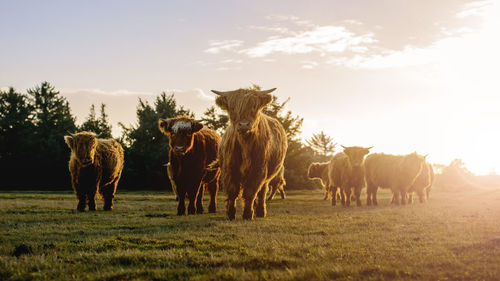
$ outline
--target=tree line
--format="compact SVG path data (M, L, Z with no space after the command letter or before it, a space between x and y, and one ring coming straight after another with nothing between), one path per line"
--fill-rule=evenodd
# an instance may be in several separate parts
M43 190L66 189L71 186L67 164L69 159L70 151L62 139L65 135L79 131L93 131L105 138L112 137L112 129L106 111L106 105L101 103L98 114L94 104L90 108L89 113L83 123L78 125L67 100L49 82L43 82L21 94L13 88L0 92L0 167L3 176L0 182L0 189L34 189ZM169 118L181 115L195 116L194 112L177 104L174 95L163 92L157 96L152 104L139 98L136 111L137 121L134 125L119 124L122 130L121 136L114 136L123 146L125 151L125 164L119 188L131 189L164 190L171 189L164 165L168 160L169 147L168 138L158 130L157 123L159 118ZM327 160L334 150L332 139L323 133L317 134L304 146L299 137L303 119L289 111L285 111L285 106L290 99L280 102L275 96L273 101L265 108L264 112L280 121L285 129L289 145L285 161L285 176L287 183L286 189L320 188L319 183L307 179L307 169L310 162ZM222 134L228 123L228 117L214 106L209 106L200 119L208 127Z

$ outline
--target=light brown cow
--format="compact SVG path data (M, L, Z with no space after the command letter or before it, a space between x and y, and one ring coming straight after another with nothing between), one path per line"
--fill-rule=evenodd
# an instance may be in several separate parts
M123 167L124 159L124 152L122 147L115 139L99 139L95 133L91 132L81 132L76 134L72 134L64 137L66 143L71 150L71 156L69 162L69 170L71 174L72 186L76 194L78 200L77 211L84 211L88 201L89 210L93 211L96 210L96 193L100 194L104 200L104 210L109 211L113 209L113 200Z
M412 153L407 155L394 155L379 153L368 155L365 161L365 165L367 188L367 205L377 205L376 193L379 187L391 189L393 193L393 202L398 206L400 202L399 198L401 198L401 204L406 204L406 194L422 170L425 163L425 157L421 156L416 153Z
M319 179L323 187L325 187L325 194L323 200L327 200L330 194L332 201L332 205L336 205L337 195L339 192L339 188L336 186L334 186L330 183L329 172L331 160L327 162L317 163L319 162L311 163L308 169L308 177L312 179Z
M276 89L261 91L256 87L252 89L242 89L226 92L212 91L217 94L216 104L222 109L229 113L230 122L222 138L219 148L218 162L221 169L221 182L228 195L227 202L227 215L230 220L234 220L236 211L236 199L242 194L244 207L243 219L252 220L254 216L254 202L256 207L255 213L257 217L266 217L266 194L268 190L269 183L282 169L287 148L287 137L284 129L278 120L262 113L262 109L274 99L270 93Z
M348 147L342 146L344 151L336 154L331 161L331 167L329 172L331 184L341 188L341 199L342 205L350 206L351 198L351 194L354 194L357 206L361 206L361 202L360 197L362 189L365 185L364 156L369 153L369 151L372 147L367 148L356 146Z
M420 203L424 203L426 195L428 197L429 191L433 183L434 179L434 172L431 164L425 163L421 172L415 180L415 181L408 191L409 198L409 203L412 203L413 199L413 192L418 194Z

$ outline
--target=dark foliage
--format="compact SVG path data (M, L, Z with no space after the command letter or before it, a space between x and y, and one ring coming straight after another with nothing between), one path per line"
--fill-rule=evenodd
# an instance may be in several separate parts
M105 104L101 104L100 116L97 118L94 104L92 104L90 110L89 114L84 122L79 128L79 131L90 131L100 135L101 138L112 138L112 127L109 123L108 116L105 110L106 106Z
M138 121L136 125L128 126L121 124L123 132L120 142L124 145L125 151L125 164L120 185L129 188L152 189L160 189L171 188L164 165L168 162L169 144L168 138L159 131L158 126L158 122L159 118L170 118L179 115L187 115L193 117L192 113L182 107L178 107L173 95L168 95L163 92L156 99L153 106L140 98L136 113Z

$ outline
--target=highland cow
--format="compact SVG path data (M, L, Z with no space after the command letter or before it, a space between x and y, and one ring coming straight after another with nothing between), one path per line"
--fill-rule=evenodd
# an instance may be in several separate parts
M204 190L207 188L210 194L209 213L215 213L217 207L216 200L218 188L219 169L208 170L206 166L216 159L217 151L220 140L220 136L214 131L205 127L199 122L187 116L176 116L178 117L167 119L159 119L158 124L159 128L163 133L169 137L170 152L169 153L169 164L167 164L167 171L179 202L177 210L177 215L184 215L186 210L185 203L186 196L189 199L188 214L200 214L204 212L203 205L203 200Z
M329 174L330 165L331 161L326 162L318 163L311 163L308 169L308 177L311 179L319 179L323 187L325 187L325 194L323 200L327 200L330 194L332 201L332 205L336 205L337 196L339 191L337 186L333 186L330 181Z
M122 147L118 142L113 139L99 139L95 133L89 132L81 132L76 134L72 134L64 137L66 143L71 150L71 154L69 162L69 169L71 176L72 186L76 194L78 200L77 211L84 211L88 202L89 211L96 211L96 194L99 194L104 200L104 210L109 211L113 209L113 200L123 167L124 159L124 152Z
M285 184L286 186L286 182L284 176L284 167L282 167L282 168L278 174L271 180L269 184L271 191L271 192L268 198L268 202L272 200L276 192L279 191L281 196L281 199L285 199L286 195L284 189Z
M369 151L372 147L365 148L356 146L350 147L342 146L345 150L335 155L331 162L331 166L329 174L332 185L340 187L341 191L341 203L345 206L350 206L351 198L353 194L356 201L357 206L361 206L361 202L360 197L362 188L365 186L365 179L364 156L369 153Z
M270 182L282 169L287 148L287 137L284 129L278 120L262 113L263 108L271 102L273 98L270 93L276 89L261 91L256 86L252 89L240 89L228 92L212 91L217 95L216 104L222 109L229 113L230 122L222 138L219 149L218 162L221 168L221 182L228 195L227 202L227 218L234 221L236 212L236 199L242 194L244 207L243 219L250 220L254 219L254 202L256 206L255 213L257 217L266 217L266 195Z
M434 179L434 172L431 164L425 163L420 174L418 176L408 191L408 203L412 203L413 199L413 192L418 194L420 203L424 202L426 198L428 199L428 194Z
M400 201L399 198L401 198L401 204L406 204L406 195L410 188L414 183L417 177L421 172L425 163L425 157L421 156L416 153L412 153L407 155L397 155L381 154L377 153L368 155L365 161L365 165L367 188L367 205L377 205L377 201L376 194L379 187L391 189L393 196L393 203L399 205Z

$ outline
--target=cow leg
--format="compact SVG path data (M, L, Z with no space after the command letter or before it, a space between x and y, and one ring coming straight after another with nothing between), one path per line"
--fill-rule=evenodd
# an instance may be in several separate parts
M337 196L336 197L337 193L337 188L335 187L330 187L330 190L332 194L331 199L332 206L336 206ZM327 191L328 193L328 190Z
M407 192L405 190L401 190L400 192L401 196L401 203L402 205L406 205L406 201L407 197L406 199Z
M350 206L351 196L351 188L349 187L347 188L342 188L344 189L345 199L345 206L348 207Z
M356 202L357 206L361 206L362 205L361 202L360 197L361 191L361 187L356 187L354 191L356 199Z
M79 191L77 193L78 204L77 205L77 210L81 212L84 212L87 204L86 205L87 199L87 193Z
M396 205L400 205L399 194L400 192L397 190L393 190L393 195L391 203Z
M281 199L286 199L286 194L284 190L284 188L282 185L280 189L279 188Z
M407 194L408 204L412 204L413 202L413 192L408 192Z
M267 200L271 201L273 198L275 194L278 189L278 184L276 184L271 187L271 192Z
M185 215L185 203L186 193L181 187L180 191L178 188L178 194L177 194L179 201L178 199L177 215L180 216Z
M91 211L95 211L96 209L96 191L89 191L87 195L88 199L88 204L90 212Z
M195 214L196 214L196 202L197 190L192 190L192 189L187 193L188 195L189 201L187 209L188 213L188 215Z
M204 210L203 205L203 198L205 189L207 185L206 183L201 183L197 194L196 197L196 214L203 214Z
M367 206L373 205L372 204L373 191L375 187L372 185L367 183L367 203L366 201Z
M417 193L419 197L419 201L420 203L424 203L425 201L424 191L423 190L419 190L418 192L417 190Z
M116 187L118 180L115 180L115 181L108 185L99 189L103 197L104 201L104 205L103 210L108 211L114 210L113 209L113 201L116 188Z
M215 213L217 208L217 200L216 202L218 190L219 189L218 180L216 179L209 183L208 184L208 190L210 194L209 211L209 213Z
M243 202L243 219L246 220L253 220L254 216L254 210L253 206L257 195L257 191L253 188L247 187L248 188L243 187L243 192L242 196Z
M327 200L328 198L328 187L326 187L325 194L323 200Z
M432 188L429 187L427 188L426 189L426 198L428 201L429 197L430 189Z
M342 206L345 206L346 202L346 197L344 193L344 191L341 187L337 187L337 189L339 189L340 194L341 198L341 202Z
M267 183L265 183L261 188L257 195L256 204L256 216L259 217L265 217L266 215L266 197L267 191L269 187Z

